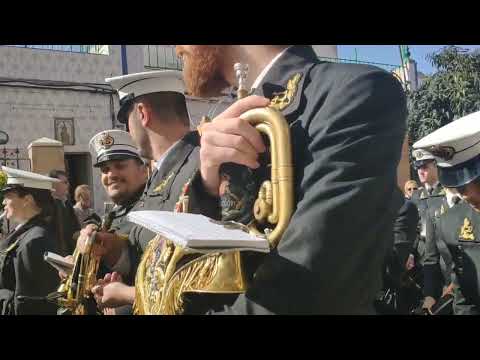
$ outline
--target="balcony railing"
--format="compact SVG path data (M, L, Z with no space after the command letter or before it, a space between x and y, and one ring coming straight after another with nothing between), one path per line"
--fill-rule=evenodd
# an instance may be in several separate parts
M363 64L376 66L381 68L387 71L392 72L400 67L400 65L396 65L381 63L374 62L362 61L355 59L334 58L324 57L319 57L319 60L332 62L341 63L350 63Z
M174 46L164 45L144 45L144 64L146 68L157 69L167 69L182 70L183 65L176 55ZM383 63L363 61L352 59L335 58L323 57L319 57L319 60L340 63L352 63L373 65L381 68L387 71L392 72L400 67L399 65L395 65Z
M7 45L9 46L34 49L55 51L81 53L95 54L102 55L109 55L109 45Z

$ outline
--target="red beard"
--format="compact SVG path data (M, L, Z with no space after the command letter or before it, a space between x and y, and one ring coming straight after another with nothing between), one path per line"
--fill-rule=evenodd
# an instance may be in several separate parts
M184 67L183 72L185 84L188 92L191 96L209 97L221 95L221 91L229 86L228 82L226 81L221 72L223 59L221 55L222 46L205 45L191 46L191 52L184 55Z

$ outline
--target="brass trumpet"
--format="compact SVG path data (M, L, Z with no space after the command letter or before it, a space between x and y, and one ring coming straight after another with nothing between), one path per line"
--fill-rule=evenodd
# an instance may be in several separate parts
M263 182L259 190L257 199L255 202L253 211L257 224L253 223L249 225L249 230L256 234L261 234L256 225L268 225L264 232L270 244L271 248L275 248L289 223L293 211L294 193L293 167L290 134L290 128L285 118L272 101L269 107L249 110L239 117L248 122L260 132L268 137L271 150L271 179ZM248 92L245 87L246 72L249 68L237 63L234 67L239 84L237 94L239 99L247 96Z
M73 255L74 259L74 266L72 272L60 285L56 293L47 296L54 300L59 307L58 314L61 315L69 314L76 315L96 314L96 305L92 295L91 290L96 283L98 270L100 261L100 257L93 255L93 245L95 241L96 231L86 240L85 246L85 250L82 255L76 248ZM103 219L99 231L108 231L112 223L114 216L114 212L108 212Z

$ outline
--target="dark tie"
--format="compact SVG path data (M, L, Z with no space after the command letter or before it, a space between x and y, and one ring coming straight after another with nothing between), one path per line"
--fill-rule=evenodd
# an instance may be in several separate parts
M144 192L147 193L150 188L151 183L157 174L159 170L156 165L155 168L148 180L147 183L146 187Z

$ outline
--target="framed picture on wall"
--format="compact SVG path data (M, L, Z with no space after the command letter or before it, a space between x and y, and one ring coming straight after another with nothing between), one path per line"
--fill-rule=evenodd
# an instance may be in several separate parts
M65 145L74 145L75 143L74 118L54 118L55 134L55 139L62 142Z

